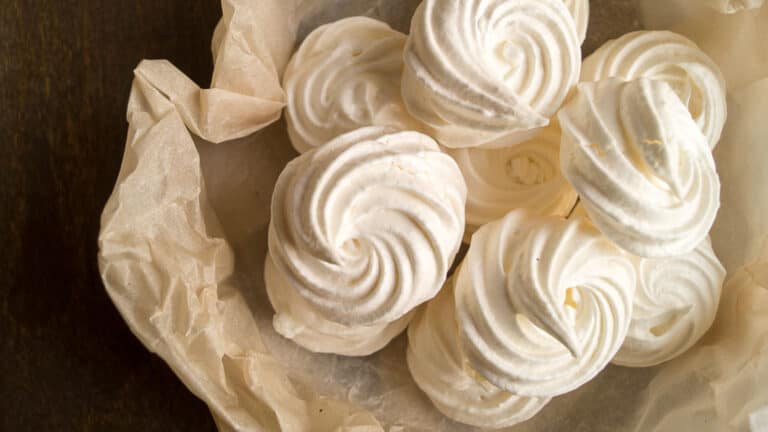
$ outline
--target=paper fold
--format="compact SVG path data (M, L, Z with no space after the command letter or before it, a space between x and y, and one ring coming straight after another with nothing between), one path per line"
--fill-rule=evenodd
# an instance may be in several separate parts
M233 430L269 430L324 431L349 430L350 415L354 417L354 424L378 427L374 418L344 402L301 398L286 376L279 361L269 354L261 340L257 326L233 279L234 253L222 236L218 221L208 201L198 153L181 117L172 103L138 73L130 97L128 115L130 125L124 158L116 187L103 212L99 240L99 266L108 293L133 332L151 350L163 358L190 390L207 403L219 421Z
M406 338L401 336L379 353L361 359L309 353L277 335L272 328L272 313L262 284L271 188L284 164L294 155L282 122L276 122L285 101L279 81L298 32L355 12L385 19L398 28L406 27L414 0L222 0L223 17L211 39L215 63L210 89L201 89L168 61L143 61L137 68L127 111L129 126L122 166L114 190L103 210L99 240L99 265L106 290L135 335L152 351L162 357L190 390L208 405L221 431L371 432L376 431L473 431L440 415L413 383L404 361ZM765 427L768 399L768 248L768 196L765 192L768 128L762 119L768 118L768 62L759 39L768 25L768 7L719 16L709 8L672 14L675 4L665 8L671 15L658 22L648 5L658 0L638 0L647 26L680 28L721 64L729 81L729 120L715 154L723 185L723 205L712 235L715 247L730 273L714 328L698 346L679 358L652 369L631 369L612 366L577 391L554 399L539 415L509 431L574 430L660 431L696 422L699 431L715 431ZM697 27L701 15L728 23L723 28L729 31L744 22L744 32L727 35ZM752 59L746 40L755 47L754 62L741 69L734 59ZM609 0L592 0L591 8L612 7Z

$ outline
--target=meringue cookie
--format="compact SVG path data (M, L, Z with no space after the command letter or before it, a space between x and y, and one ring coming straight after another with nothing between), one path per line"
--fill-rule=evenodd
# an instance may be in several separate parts
M579 41L583 43L585 39L588 26L589 16L589 0L563 0L571 15L573 16Z
M638 283L634 298L632 321L624 344L612 362L620 365L638 367L652 366L669 360L686 351L708 330L715 318L725 274L725 270L714 253L708 237L693 251L682 256L659 259L635 258L638 275Z
M283 80L283 86L287 96L286 117L289 136L295 149L301 153L318 146L341 134L366 126L389 126L401 130L419 130L418 122L409 115L402 101L400 93L403 49L406 41L406 35L392 29L385 23L366 17L351 17L318 27L304 41L288 63Z
M417 132L397 132L383 127L369 127L350 132L298 157L289 163L279 177L272 198L268 243L270 256L283 281L281 290L293 289L306 301L308 306L323 319L349 327L382 325L397 320L421 303L433 297L440 288L461 242L463 232L466 186L454 161L441 151L434 140Z
M445 149L452 156L461 170L467 185L468 191L466 210L466 219L465 242L479 226L502 217L512 210L518 208L528 208L533 214L565 216L570 212L577 198L577 194L560 172L559 160L560 132L559 126L554 121L532 139L510 147L495 149Z
M617 77L627 80L642 78L663 81L669 84L684 103L700 128L707 138L710 149L714 148L719 140L725 123L727 113L725 81L717 65L701 50L694 43L683 36L669 31L636 31L607 42L586 59L582 64L581 81L596 81L610 77Z
M497 387L521 396L551 397L573 390L591 379L609 363L621 346L630 325L636 276L631 258L607 239L586 219L565 220L553 217L534 217L522 210L515 210L501 220L485 225L476 232L457 276L455 300L461 347L473 369Z
M562 0L424 0L413 16L404 55L405 66L402 79L402 95L407 108L412 115L427 125L430 134L446 147L456 148L498 144L494 142L502 138L508 144L530 138L537 128L544 127L578 79L580 64L580 50L574 20Z
M276 313L273 317L273 326L277 333L314 352L339 354L349 356L365 356L380 350L405 329L414 313L409 313L392 322L368 326L347 326L330 321L324 318L295 290L275 267L271 257L267 255L265 265L264 276L268 297Z
M669 85L664 82L641 79L626 83L614 78L593 83L580 83L575 95L558 114L562 130L561 153L561 170L577 191L591 219L603 233L618 245L631 253L645 257L660 257L680 255L691 251L705 238L715 218L719 205L720 183L706 139L685 107Z
M467 369L457 342L457 334L458 328L455 315L453 277L435 298L417 313L408 328L407 364L417 386L424 391L438 409L448 417L460 422L483 428L499 428L511 426L531 418L545 406L550 398L534 398L513 395L494 386Z

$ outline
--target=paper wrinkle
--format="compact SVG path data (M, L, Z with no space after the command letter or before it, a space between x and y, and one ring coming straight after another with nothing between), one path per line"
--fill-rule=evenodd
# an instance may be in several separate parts
M212 142L221 142L246 136L277 120L285 103L285 95L280 85L280 75L289 57L294 42L296 27L295 18L296 0L274 1L222 0L223 17L215 29L212 45L215 63L210 88L202 89L168 61L160 60L151 60L140 63L135 73L143 78L173 104L192 133Z
M99 264L106 289L127 324L146 347L163 358L190 390L208 404L220 431L474 431L441 415L413 383L405 363L406 335L401 335L380 352L360 359L310 353L275 334L263 282L269 203L275 180L285 164L294 156L283 121L276 121L284 102L278 80L296 40L321 23L358 13L380 18L405 31L418 0L222 0L223 17L211 40L216 64L211 88L203 91L167 61L143 61L137 69L127 112L129 127L122 167L101 221ZM680 357L657 367L637 369L609 366L591 382L573 392L553 399L540 414L508 431L568 430L572 431L755 430L766 427L763 411L768 402L768 199L765 193L768 126L768 60L763 49L768 7L726 15L701 6L679 13L679 0L658 2L669 15L653 23L648 6L657 0L638 0L647 28L679 26L722 67L729 85L729 119L715 154L723 186L723 205L712 233L714 248L730 271L715 325L702 342ZM693 25L702 15L713 21L703 30ZM591 1L592 8L610 7L611 1Z
M149 349L162 357L192 392L205 401L218 418L232 430L263 430L330 431L369 427L380 430L374 418L347 403L299 395L283 371L279 360L270 355L262 341L254 319L233 276L235 257L208 202L199 156L180 116L171 103L142 76L137 74L129 103L128 117L130 124L125 155L116 187L104 210L99 241L99 266L108 293L132 330Z

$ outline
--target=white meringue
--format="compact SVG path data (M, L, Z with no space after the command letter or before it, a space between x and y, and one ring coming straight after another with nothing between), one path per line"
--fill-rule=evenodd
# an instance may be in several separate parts
M412 376L417 385L424 391L438 409L449 418L478 427L491 428L499 428L511 426L531 418L545 406L550 398L535 398L513 395L494 386L469 370L459 349L457 337L458 328L455 315L453 277L435 298L417 313L408 328L408 338L407 363Z
M622 344L630 323L636 276L631 258L603 236L585 219L565 220L553 217L533 217L520 209L509 213L504 219L486 225L476 232L457 276L455 298L461 346L472 368L494 385L520 396L551 397L573 390L591 379L609 363Z
M326 320L349 327L382 325L397 320L421 303L433 297L440 288L461 242L463 232L466 186L454 161L440 150L434 140L417 132L395 132L388 128L370 127L350 132L298 157L289 163L279 177L272 198L269 232L269 254L281 276L283 289L294 289L319 316ZM297 322L302 322L303 317L294 317ZM289 314L295 309L278 312Z
M577 198L577 194L560 172L559 156L560 138L560 130L555 121L530 140L513 146L496 149L445 149L452 156L461 170L467 185L468 192L466 210L466 220L465 241L481 225L500 218L515 208L528 208L533 214L565 216L570 212Z
M566 6L569 10L574 19L575 24L578 37L580 42L583 43L585 39L587 31L589 19L589 0L563 0Z
M347 326L330 321L321 316L287 281L275 267L271 258L268 254L265 262L264 277L269 299L275 311L273 318L273 326L276 332L313 352L332 353L349 356L365 356L380 350L405 329L414 313L409 313L392 322L367 326Z
M289 136L295 149L301 153L318 146L341 134L366 126L389 126L401 130L415 130L419 128L418 122L408 114L400 96L403 50L407 36L392 29L385 23L366 17L351 17L318 27L303 42L290 60L283 78L283 84L288 100L285 112Z
M609 41L584 60L581 71L581 81L596 81L610 77L617 77L627 80L642 78L663 81L669 84L684 103L700 128L707 138L711 149L715 147L720 138L727 114L725 81L717 65L691 41L683 36L669 31L636 31L624 35L617 39Z
M725 274L725 270L712 250L709 239L705 239L695 250L685 255L661 259L636 258L638 281L633 304L632 322L623 345L612 362L620 365L639 367L653 366L673 358L689 349L709 328L715 318Z
M402 79L402 95L407 108L413 116L427 124L430 133L444 146L454 148L496 145L495 140L503 139L508 144L530 138L537 128L544 127L578 79L580 64L580 50L574 20L562 0L424 0L413 16L404 56L405 66Z
M706 140L688 111L667 83L642 79L624 82L614 78L593 83L580 83L574 96L558 114L562 130L561 153L561 170L577 191L591 219L606 236L631 253L646 257L660 257L680 255L691 251L705 238L715 218L719 205L720 182Z

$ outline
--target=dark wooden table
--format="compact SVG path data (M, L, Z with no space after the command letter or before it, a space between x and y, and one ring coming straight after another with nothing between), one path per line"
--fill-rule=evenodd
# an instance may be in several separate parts
M99 216L117 175L127 128L124 113L134 66L143 58L168 58L200 85L206 85L211 73L210 37L220 12L217 0L2 0L0 6L0 238L3 242L0 268L0 431L203 431L216 429L204 404L191 395L159 358L149 353L129 331L105 293L99 277L96 261ZM633 28L630 0L593 0L593 19L614 22L613 29ZM592 29L584 47L587 52L618 32ZM607 10L599 7L609 2L615 6Z
M0 4L0 238L3 242L0 263L0 431L212 431L216 429L204 404L187 391L162 360L147 351L129 331L103 289L96 263L98 219L118 172L126 132L125 109L134 67L143 58L169 58L198 83L207 86L211 71L210 36L221 12L217 0L4 0Z

